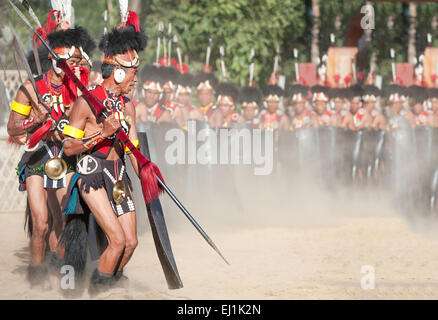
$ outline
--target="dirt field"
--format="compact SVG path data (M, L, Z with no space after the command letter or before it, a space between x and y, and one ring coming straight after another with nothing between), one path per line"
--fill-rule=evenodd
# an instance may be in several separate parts
M207 204L191 205L193 214L232 264L228 267L176 209L166 209L169 231L176 260L184 286L181 290L168 290L155 250L152 237L149 231L142 232L137 250L124 272L130 279L124 288L113 289L96 297L100 299L416 299L420 298L435 299L438 295L438 239L435 235L438 229L430 220L406 219L393 210L388 202L371 198L340 200L335 196L295 191L293 198L301 201L293 201L284 194L280 197L285 202L277 201L268 210L257 202L250 206L244 200L243 205L228 211L227 219L223 218L224 210L219 207L207 214ZM1 213L0 242L0 299L64 299L56 290L40 291L30 290L25 280L25 272L28 260L27 240L23 231L23 213ZM375 288L368 290L361 289L362 266L373 266L375 274ZM88 292L80 298L89 299ZM173 208L165 203L165 207Z

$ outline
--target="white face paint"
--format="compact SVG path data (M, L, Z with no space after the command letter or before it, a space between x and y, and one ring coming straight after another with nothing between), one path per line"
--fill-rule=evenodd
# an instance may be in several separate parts
M55 73L59 75L62 71L62 69L58 67L57 67L56 63L57 64L56 60L52 59L52 65L55 72Z

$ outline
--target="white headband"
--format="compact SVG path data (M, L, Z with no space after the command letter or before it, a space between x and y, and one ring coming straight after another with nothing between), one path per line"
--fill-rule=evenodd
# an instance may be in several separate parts
M90 66L91 67L92 67L92 63L89 57L85 52L82 47L79 47L79 49L82 55Z
M178 96L181 92L181 91L185 89L187 90L190 95L191 93L192 92L190 87L188 85L187 87L180 85L178 85L176 91L175 96L178 97Z
M363 98L364 101L377 101L377 97L373 95L367 94L369 95L364 95Z
M313 94L312 100L314 101L318 100L322 100L322 101L326 102L328 101L328 97L325 93L321 92L317 92Z
M257 107L258 105L256 101L252 101L250 102L243 102L242 105L243 109L244 108L251 104L255 104Z
M211 85L209 80L205 80L207 81L202 82L197 86L197 90L206 89L213 89Z
M145 90L156 89L160 92L164 91L163 90L161 87L160 83L158 82L150 81L147 85L147 81L143 86L144 91Z
M66 54L63 55L59 54L58 55L59 58L68 60L69 59L72 57L76 49L75 45L74 47L73 45L70 49L70 51Z
M298 94L294 94L292 97L292 101L294 102L298 102L305 101L305 100L302 95L301 93L296 93Z
M393 102L396 101L400 100L405 101L406 99L407 98L403 95L399 95L398 93L394 93L389 96L389 101Z
M175 86L172 81L168 81L165 83L168 83L171 90L174 90L175 88ZM163 84L163 88L164 90L164 86Z
M232 100L229 96L225 96L219 95L217 99L217 104L220 104L220 99L223 98L224 98L225 102L224 100L223 104L235 105L234 104Z
M279 96L275 94L275 95L270 94L266 99L266 101L274 100L275 101L279 101L280 99L280 97Z

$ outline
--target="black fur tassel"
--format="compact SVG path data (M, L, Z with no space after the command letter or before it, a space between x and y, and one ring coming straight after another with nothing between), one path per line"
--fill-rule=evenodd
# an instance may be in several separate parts
M80 285L84 278L87 259L88 238L87 237L87 215L73 215L68 216L66 225L62 233L60 241L65 248L64 260L66 265L70 265L74 268L76 284Z

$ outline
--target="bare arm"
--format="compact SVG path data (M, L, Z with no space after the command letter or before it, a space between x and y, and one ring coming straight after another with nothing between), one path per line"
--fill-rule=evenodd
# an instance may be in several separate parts
M22 105L27 106L31 106L32 108L27 115L22 114L15 111L11 110L7 127L8 134L11 136L16 136L24 134L26 132L25 128L26 120L31 121L33 120L36 125L37 125L43 122L47 119L48 115L47 111L43 107L36 102L37 100L36 95L31 85L30 81L26 81L20 88L16 96L14 101ZM31 114L35 114L36 113L35 117L31 117Z
M85 131L86 126L90 119L94 118L94 114L92 113L88 104L84 98L80 97L74 104L72 108L71 116L69 121L69 125L74 128L80 130ZM69 156L81 153L89 149L85 144L87 137L83 138L70 138L65 139L63 144L64 146L64 151L67 156ZM93 137L98 137L102 140L114 134L120 126L120 122L116 120L114 114L112 114L107 118L103 121L103 127L100 132L96 136L93 132Z

